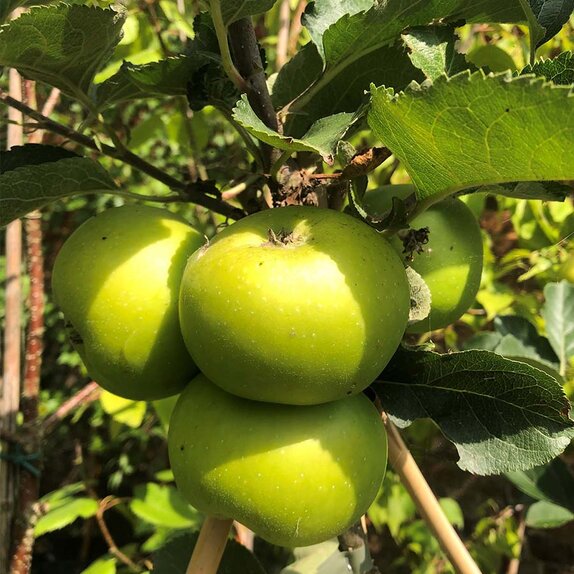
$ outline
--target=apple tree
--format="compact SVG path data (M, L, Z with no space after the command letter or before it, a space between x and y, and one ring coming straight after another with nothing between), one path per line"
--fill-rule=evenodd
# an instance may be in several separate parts
M365 514L372 529L385 525L399 538L403 524L389 515L400 492L424 522L424 563L443 551L452 570L466 574L486 571L487 560L468 549L457 532L456 501L437 499L402 437L430 420L456 453L458 468L475 477L501 475L530 497L528 525L560 525L574 519L573 478L560 457L574 436L568 385L574 358L574 295L569 225L574 221L574 0L449 1L371 0L247 0L108 2L3 0L0 6L0 93L6 128L6 150L0 151L0 223L6 227L6 368L2 390L0 470L6 470L0 502L8 509L0 524L0 560L18 574L30 571L34 537L94 516L110 550L83 572L262 573L264 568L244 546L226 542L234 519L239 540L251 531L271 545L298 548L283 574L379 572L369 551ZM39 452L46 437L69 414L98 394L102 410L117 423L140 429L150 402L166 430L170 464L167 482L147 481L131 498L100 496L93 487L69 484L41 497ZM54 210L65 219L51 268L50 299L62 313L60 355L79 357L90 383L48 416L41 412L39 377L43 323L42 215ZM120 506L158 529L140 549L116 547L103 514ZM23 220L29 289L24 385L20 389L20 309L18 283ZM519 237L495 260L501 234L483 215L493 203L510 216ZM546 286L529 299L510 294L539 277ZM80 225L65 218L79 202L91 217ZM521 49L520 66L508 52ZM488 33L502 29L498 44ZM537 232L549 245L539 249Z

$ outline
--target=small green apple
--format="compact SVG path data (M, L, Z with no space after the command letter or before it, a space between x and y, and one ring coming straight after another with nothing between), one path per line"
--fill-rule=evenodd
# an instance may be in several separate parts
M449 198L433 205L410 222L411 228L416 229L427 227L430 233L428 242L422 246L422 253L415 253L412 261L405 260L426 282L431 292L431 312L427 318L411 325L407 328L408 332L421 333L445 327L458 319L473 304L480 285L483 260L482 238L479 225L472 212L460 199ZM365 194L364 205L367 212L376 215L382 214L390 208L393 196L404 199L414 191L414 187L407 185L382 187ZM392 244L399 253L403 254L403 243L396 235L392 240Z
M135 400L151 400L177 394L196 373L197 369L185 347L180 330L177 307L180 282L188 257L205 242L203 237L182 219L166 210L143 206L127 206L108 210L87 221L74 232L61 249L54 266L52 282L54 297L65 317L72 341L83 360L89 373L100 385L116 395Z
M259 212L235 223L216 236L211 245L199 250L189 260L182 282L180 300L180 318L184 339L193 358L209 379L229 392L249 399L288 404L318 404L358 393L370 384L383 369L395 351L405 330L409 309L409 289L403 264L389 243L363 222L336 211L311 207L286 207Z
M385 472L387 457L386 433L378 411L363 393L347 399L314 406L279 405L248 400L229 394L199 374L182 392L171 418L168 440L170 462L178 488L187 501L201 511L215 517L236 519L270 542L282 546L306 546L326 540L342 532L364 514L376 496Z

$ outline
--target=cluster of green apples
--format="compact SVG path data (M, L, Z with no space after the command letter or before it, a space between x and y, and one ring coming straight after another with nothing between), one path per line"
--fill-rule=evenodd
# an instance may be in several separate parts
M141 400L156 400L180 394L170 419L168 440L170 460L178 488L193 506L210 515L238 520L269 541L283 546L305 546L336 536L357 520L367 509L377 494L386 468L387 448L385 431L377 409L362 391L378 376L393 355L407 327L410 301L408 281L399 248L362 222L344 213L309 207L290 207L259 212L227 227L210 242L179 217L166 210L142 206L127 206L108 210L86 222L67 240L58 256L53 273L53 294L64 314L71 339L92 376L101 386L122 397Z

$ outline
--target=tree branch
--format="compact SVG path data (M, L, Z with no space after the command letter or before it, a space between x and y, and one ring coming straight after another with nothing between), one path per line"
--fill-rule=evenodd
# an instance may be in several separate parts
M85 386L61 405L55 412L44 420L41 426L43 434L49 434L59 422L81 405L96 401L100 394L101 389L97 383L93 381Z
M38 127L58 134L87 148L121 161L132 166L169 187L180 194L180 200L198 204L210 210L235 220L242 218L246 215L242 210L232 206L216 198L203 194L198 188L205 186L206 182L199 182L188 184L175 178L147 162L140 157L125 149L121 150L103 143L98 143L88 136L81 134L69 127L54 121L7 94L0 88L0 101L32 118L38 123Z
M240 74L244 79L246 85L244 90L253 109L259 118L272 130L279 131L279 127L276 115L267 86L265 70L251 18L243 18L229 25L229 37L234 61Z

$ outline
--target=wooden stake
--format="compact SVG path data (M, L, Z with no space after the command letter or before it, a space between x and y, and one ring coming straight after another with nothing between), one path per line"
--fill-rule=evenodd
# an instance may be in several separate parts
M224 551L233 521L231 519L222 520L211 517L207 517L202 527L187 570L185 574L216 574Z
M460 574L481 574L480 570L470 555L466 547L448 520L435 496L395 426L384 413L383 418L388 433L389 461L401 479L416 505L419 512L431 530L456 571Z

